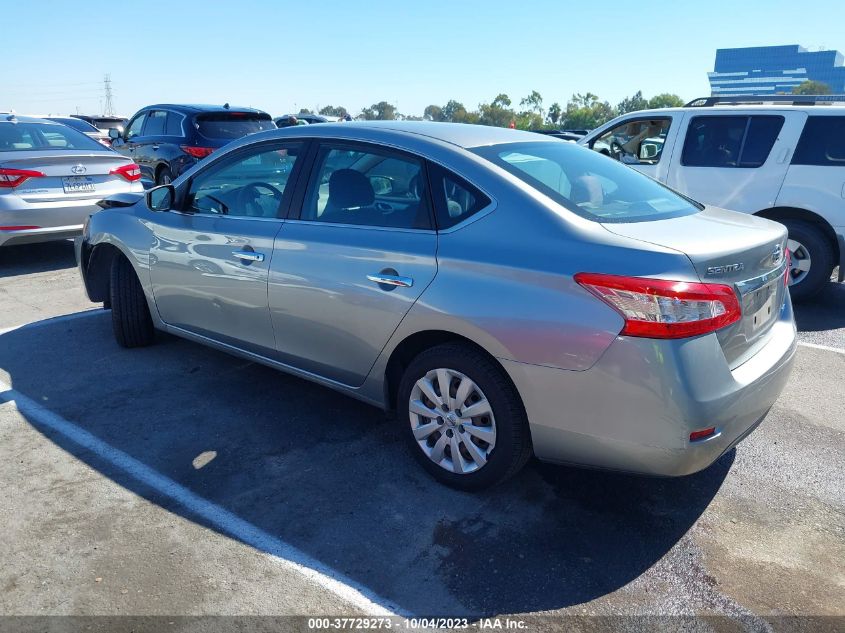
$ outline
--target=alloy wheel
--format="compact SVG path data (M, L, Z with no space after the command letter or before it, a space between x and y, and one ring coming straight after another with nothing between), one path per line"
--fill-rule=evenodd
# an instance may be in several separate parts
M417 443L430 460L446 470L459 474L466 474L478 471L485 466L496 444L496 424L491 404L477 384L463 373L448 368L438 368L428 372L413 385L408 403L411 428Z
M787 239L787 248L790 254L791 260L791 267L789 277L789 285L794 285L799 283L805 279L809 273L811 264L811 257L809 252L803 244L793 239Z

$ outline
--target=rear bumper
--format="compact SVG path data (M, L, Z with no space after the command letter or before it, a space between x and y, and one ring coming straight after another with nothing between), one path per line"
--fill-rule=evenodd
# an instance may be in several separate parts
M666 341L620 336L590 370L568 371L502 360L522 396L530 423L535 454L542 460L591 466L651 475L682 476L704 469L744 438L763 420L788 380L797 344L791 305L787 300L778 321L766 335L767 343L749 360L731 371L714 334L684 340ZM701 441L689 442L690 432L715 426L718 434Z
M75 225L44 227L33 229L11 230L12 231L0 230L0 247L5 246L39 243L58 240L74 238L82 234L83 224L75 224Z

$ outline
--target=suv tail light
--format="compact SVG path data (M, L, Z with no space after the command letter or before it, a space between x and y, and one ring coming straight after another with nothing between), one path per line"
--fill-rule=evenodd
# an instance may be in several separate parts
M183 145L179 147L183 150L182 151L195 158L200 159L204 158L210 155L214 150L214 148L204 147L200 147Z
M5 188L13 188L18 186L28 179L36 177L45 177L45 174L39 171L5 168L0 168L0 187Z
M588 273L579 273L574 276L575 281L620 313L626 321L621 334L630 336L669 339L695 336L715 331L738 321L741 317L741 308L735 292L730 286Z
M130 163L114 169L109 172L110 175L117 175L122 177L128 181L131 182L137 181L141 179L141 171L139 166L134 163Z

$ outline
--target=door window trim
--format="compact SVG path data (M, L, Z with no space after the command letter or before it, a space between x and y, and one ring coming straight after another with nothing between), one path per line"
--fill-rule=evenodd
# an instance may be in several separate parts
M295 205L296 211L289 214L286 220L304 224L334 227L407 232L419 232L436 233L436 224L428 170L428 160L424 157L403 149L364 141L336 138L319 137L311 139L312 145L308 153L308 175L300 180ZM301 218L307 192L313 179L317 177L319 168L318 159L322 150L326 146L336 149L384 155L394 155L400 158L410 159L420 163L421 167L420 178L423 185L429 220L429 228L397 227L389 227L364 224L349 224L305 219Z
M290 210L295 191L299 189L301 178L307 161L312 151L310 139L289 138L281 139L276 138L237 148L218 157L198 171L180 185L175 201L178 208L174 208L169 211L182 215L191 216L213 217L220 219L281 222L286 220ZM223 169L229 165L235 163L246 155L263 153L292 144L302 145L302 151L295 161L275 217L268 218L236 215L222 215L202 214L185 209L188 194L195 179L206 174L211 170Z

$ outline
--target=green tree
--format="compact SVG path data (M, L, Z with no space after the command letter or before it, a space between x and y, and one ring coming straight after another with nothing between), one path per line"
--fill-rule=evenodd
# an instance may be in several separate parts
M583 94L574 94L568 103L563 116L563 126L568 129L592 129L610 120L614 115L613 109L607 101L600 101L598 96L590 92Z
M341 117L342 118L347 116L348 112L346 108L341 106L333 106L329 105L320 109L319 112L320 115Z
M516 117L515 112L510 107L512 103L509 97L505 93L500 93L490 104L479 104L478 123L485 125L503 127L509 127Z
M364 108L359 116L365 120L396 120L398 113L395 106L385 101L381 101L367 108Z
M302 107L304 108L300 108L299 113L300 114L313 114L313 111L309 109Z
M832 94L832 92L829 85L823 82L810 80L807 80L794 87L792 93L798 95L825 95Z
M649 108L649 101L643 97L641 91L637 91L633 96L623 99L616 107L616 114L619 115L635 111L643 110Z
M433 104L426 107L423 114L423 119L430 121L436 121L440 122L445 120L443 113L443 109L439 106Z
M563 112L561 107L559 103L555 102L549 108L547 116L548 120L552 126L557 127L558 123L561 119Z
M442 120L452 122L467 122L468 114L464 105L456 100L449 100L446 105L442 107Z
M648 108L654 109L655 108L678 107L683 106L685 102L677 95L669 93L662 93L651 98L648 102Z

